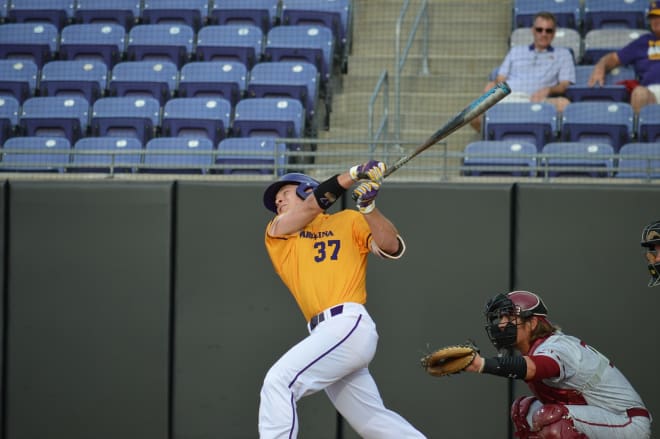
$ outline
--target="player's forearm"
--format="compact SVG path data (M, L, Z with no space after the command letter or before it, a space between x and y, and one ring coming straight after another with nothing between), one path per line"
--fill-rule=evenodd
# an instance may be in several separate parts
M374 242L378 245L379 248L389 254L396 254L399 250L400 243L397 237L398 235L398 231L391 221L384 216L381 211L375 208L372 212L364 216L370 228Z

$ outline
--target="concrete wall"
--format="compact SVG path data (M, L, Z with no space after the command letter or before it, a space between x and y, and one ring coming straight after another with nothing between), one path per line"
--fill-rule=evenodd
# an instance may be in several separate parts
M262 184L195 182L11 182L0 192L3 296L2 431L5 439L42 438L204 439L257 437L257 414L261 382L271 363L306 334L304 318L274 272L263 246L264 227L270 216L261 205ZM660 412L659 382L652 365L657 364L659 291L646 288L647 274L638 241L642 226L659 217L660 186L475 185L390 184L379 198L379 207L396 223L408 245L407 257L396 262L371 259L368 284L370 312L378 324L380 344L371 368L386 404L406 417L429 437L508 437L509 392L524 394L527 386L495 377L467 374L445 379L429 378L418 365L419 357L428 349L472 338L486 355L494 353L483 328L482 307L489 296L516 288L534 290L543 296L555 322L608 355L627 375L654 414ZM300 437L357 438L351 427L338 422L336 412L322 393L304 399L299 405Z

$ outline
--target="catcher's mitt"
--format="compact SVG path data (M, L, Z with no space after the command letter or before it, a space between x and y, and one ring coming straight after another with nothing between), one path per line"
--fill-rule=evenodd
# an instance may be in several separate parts
M431 375L439 377L459 373L465 369L472 362L479 350L472 342L468 342L458 345L446 346L428 354L421 358L421 366Z

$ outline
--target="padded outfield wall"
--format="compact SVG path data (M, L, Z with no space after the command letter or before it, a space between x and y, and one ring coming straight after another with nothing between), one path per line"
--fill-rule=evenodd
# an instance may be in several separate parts
M305 323L293 300L274 273L263 246L264 227L270 216L260 203L263 184L214 182L59 182L5 181L1 200L3 307L2 418L4 438L132 439L255 438L260 384L270 364L306 333ZM486 298L511 289L529 289L542 294L556 323L604 352L631 380L654 415L660 413L659 381L657 377L660 291L646 288L647 274L639 243L642 226L659 217L660 186L497 184L493 185L391 184L380 195L379 206L397 225L408 244L407 257L397 262L370 259L368 308L379 326L380 344L371 368L386 404L410 420L429 437L508 437L509 381L495 377L467 374L445 379L430 378L419 368L419 357L430 348L474 338L485 354L495 353L486 338L481 313ZM340 421L322 393L300 402L301 437L355 438L355 433ZM517 382L512 394L524 394L526 386Z

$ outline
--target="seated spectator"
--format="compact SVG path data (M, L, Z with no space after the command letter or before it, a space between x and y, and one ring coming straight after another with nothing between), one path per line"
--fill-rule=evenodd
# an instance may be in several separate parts
M605 82L605 75L612 69L621 65L632 65L640 81L630 81L626 84L631 91L630 104L637 115L641 108L646 105L660 102L660 1L653 1L650 5L648 17L651 33L645 34L636 39L617 51L610 52L602 57L594 67L588 82L589 86L602 86Z
M498 82L506 81L512 90L511 94L500 102L547 102L553 104L559 113L571 102L563 96L568 86L575 82L575 66L573 56L568 48L560 47L553 47L551 44L554 38L557 25L555 16L549 12L540 12L534 16L532 31L534 42L528 46L515 46L510 49L503 62L499 68L495 80L488 83L484 89L486 92ZM482 117L473 119L471 126L481 133Z

